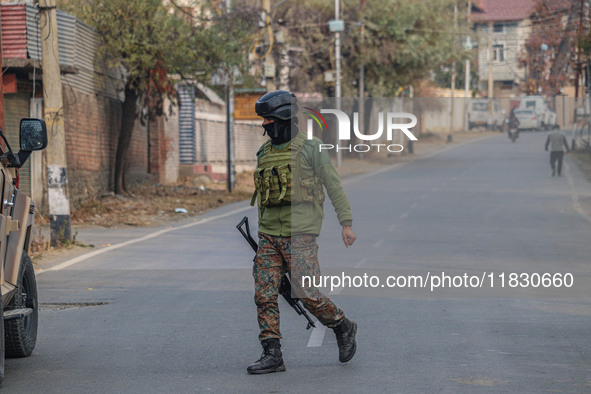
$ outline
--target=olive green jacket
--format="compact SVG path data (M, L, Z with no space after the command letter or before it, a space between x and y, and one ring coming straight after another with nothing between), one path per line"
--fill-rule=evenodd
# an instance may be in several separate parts
M274 236L290 236L294 234L308 234L319 235L321 230L323 218L322 205L319 210L316 204L305 202L288 205L267 207L259 206L259 232ZM339 221L342 226L352 225L352 214L349 202L341 183L340 178L331 162L327 151L320 152L319 147L322 142L318 137L311 140L306 140L301 152L301 178L305 179L316 175L320 177L330 201L334 207ZM291 142L287 143L277 146L273 146L273 149L285 149ZM257 153L257 162L263 153L264 143Z

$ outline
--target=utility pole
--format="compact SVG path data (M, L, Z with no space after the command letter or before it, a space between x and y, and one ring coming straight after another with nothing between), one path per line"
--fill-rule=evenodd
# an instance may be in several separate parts
M488 45L489 59L488 82L488 87L489 107L492 102L492 99L494 95L493 66L493 42L492 38L493 30L493 22L489 22L489 30Z
M234 164L232 159L233 153L233 141L234 129L233 125L234 121L234 91L233 86L235 77L233 68L231 68L227 71L226 92L226 125L227 153L227 184L228 192L232 193L234 184ZM229 13L231 9L231 0L226 0L226 11Z
M339 29L335 33L335 52L336 74L335 88L336 108L337 110L341 110L341 44L340 40L341 34ZM337 148L336 157L336 167L340 167L342 160L342 155L338 148L338 133L335 133L336 144ZM335 20L340 22L340 0L335 0Z
M51 239L51 245L56 246L61 241L71 240L71 231L70 210L67 174L66 144L65 137L62 89L59 61L56 9L56 0L39 0L42 55L43 83L44 115L48 133L47 161L48 197L49 206Z
M580 45L577 45L577 63L575 69L575 103L579 96L579 86L580 74L582 66L581 61L581 50ZM585 0L581 0L580 9L580 13L579 24L578 28L577 37L579 40L582 38L583 28L583 22L584 8ZM575 112L576 110L576 104L575 106Z
M264 60L264 72L267 90L268 91L273 91L277 89L277 84L275 79L276 73L276 65L273 56L270 50ZM271 17L272 13L271 0L263 0L263 9L265 13L265 22L267 30L269 34L269 44L272 48L274 41L274 34L270 26L272 22Z
M451 89L450 93L451 97L450 106L450 126L449 133L447 138L447 142L452 142L453 138L454 111L454 93L456 78L456 62L454 59L452 63L451 85ZM457 17L458 9L457 4L454 7L454 28L458 27L457 26Z
M465 64L465 96L466 98L470 97L470 86L471 64L470 59L466 59ZM467 15L468 29L468 33L466 39L466 46L468 50L471 50L471 26L470 22L471 10L471 1L468 1Z
M463 126L464 132L468 129L468 117L467 115L470 102L471 93L470 95L471 76L471 60L466 58L464 71L465 79L464 110L464 128ZM472 50L471 37L471 23L470 19L471 15L471 1L469 0L467 8L467 16L468 30L466 40L466 48L470 51Z
M493 70L493 41L492 37L494 28L493 29L493 24L492 20L489 24L488 47L489 59L488 82L488 114L489 112L487 123L487 128L488 130L488 125L492 118L493 106L494 89Z
M365 127L365 87L364 78L365 80L364 71L364 56L363 52L364 44L364 33L365 29L364 16L364 12L365 4L366 0L361 0L360 7L360 17L361 29L360 36L359 55L360 62L359 71L359 119L361 123L362 127L361 126L362 132L365 132L364 125ZM361 158L363 153L358 153L358 157Z

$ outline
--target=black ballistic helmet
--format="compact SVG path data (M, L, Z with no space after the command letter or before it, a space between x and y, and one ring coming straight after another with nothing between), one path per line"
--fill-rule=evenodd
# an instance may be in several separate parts
M277 90L272 92L267 93L258 99L255 105L255 110L258 116L265 118L270 118L282 120L289 120L295 117L298 111L297 100L293 93L283 90Z

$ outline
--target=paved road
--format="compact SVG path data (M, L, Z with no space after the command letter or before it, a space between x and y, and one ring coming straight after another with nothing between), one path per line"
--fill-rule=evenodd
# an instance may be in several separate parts
M359 324L359 352L349 364L338 364L335 335L320 328L306 332L304 321L282 303L283 352L288 372L261 376L247 376L245 368L260 356L251 278L251 251L233 227L244 214L255 220L256 212L244 203L228 206L197 219L175 224L168 228L97 231L81 231L79 239L96 245L111 244L75 260L57 261L38 275L42 307L38 345L30 358L7 361L3 393L147 393L172 392L275 393L323 392L331 393L388 392L415 393L434 392L463 393L486 392L591 392L591 250L590 185L569 162L563 177L552 179L543 146L546 133L522 133L517 143L511 144L503 134L447 149L435 155L387 169L375 175L351 179L344 184L353 206L358 243L345 250L334 214L328 207L324 229L319 241L323 273L352 276L367 274L383 281L389 276L423 278L426 288L338 288L332 298ZM509 288L510 273L571 274L574 282L571 288ZM450 276L450 286L431 289L435 279ZM464 273L473 286L483 281L483 287L463 288ZM505 288L499 287L504 274Z

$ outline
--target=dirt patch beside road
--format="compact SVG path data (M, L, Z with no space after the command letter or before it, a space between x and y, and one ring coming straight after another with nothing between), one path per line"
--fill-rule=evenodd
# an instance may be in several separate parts
M588 181L591 182L591 156L588 151L584 150L578 150L568 153L568 157L574 162L583 174Z

